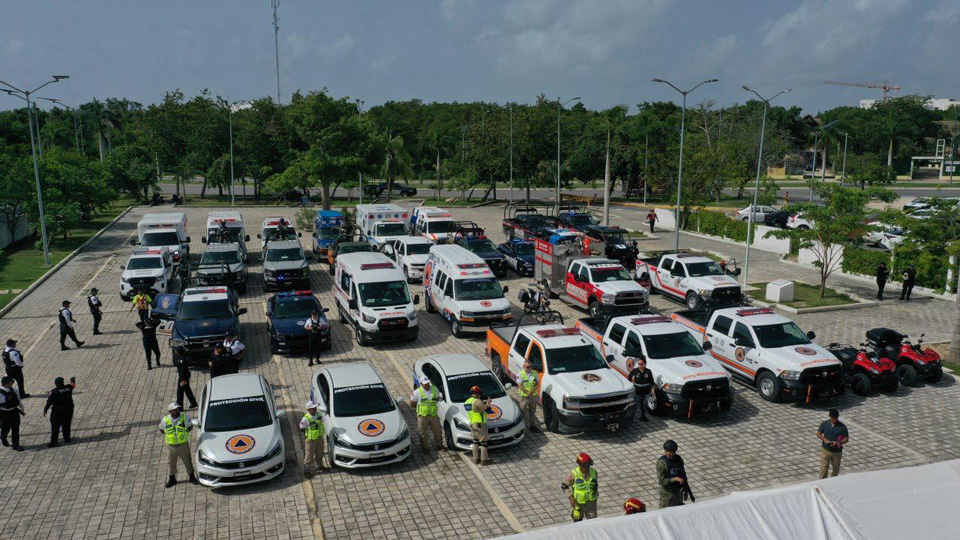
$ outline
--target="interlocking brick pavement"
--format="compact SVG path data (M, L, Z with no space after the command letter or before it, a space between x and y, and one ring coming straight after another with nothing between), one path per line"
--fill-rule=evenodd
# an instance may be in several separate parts
M324 538L487 538L513 532L475 476L480 473L525 529L568 521L570 508L558 486L581 450L593 455L601 478L600 515L619 515L623 499L636 495L649 504L657 500L654 463L666 438L677 439L698 496L706 498L734 491L812 479L816 476L818 443L813 433L830 405L839 407L853 437L842 466L845 472L898 466L960 457L960 414L956 407L960 389L952 375L937 383L864 398L848 394L828 405L769 404L751 388L739 385L731 412L692 420L658 416L613 434L531 434L519 445L493 453L494 464L477 470L453 452L424 455L414 434L412 456L402 464L362 471L333 471L304 483L301 476L302 444L284 421L287 467L280 479L248 487L212 490L183 483L165 490L166 456L156 425L174 395L175 375L166 343L161 343L164 366L146 372L134 315L115 293L139 215L156 209L134 209L0 320L0 338L17 337L25 354L27 387L36 397L26 399L22 454L0 448L0 485L7 500L0 508L0 538L246 538L306 538L315 536L306 502L312 490ZM420 338L414 343L359 348L348 328L333 322L333 347L324 358L325 363L368 361L380 369L393 396L405 396L412 390L411 369L417 359L428 354L466 352L484 358L483 338L454 339L441 316L420 311ZM249 349L243 369L262 373L276 390L280 406L299 419L313 372L303 356L274 357L269 352L258 244L254 239L249 292L240 299L249 312L241 317L243 338ZM935 339L948 337L953 315L951 303L927 299L909 303L889 302L875 308L794 316L802 328L816 330L819 341L859 341L867 328L883 324ZM47 450L49 425L41 415L43 395L57 375L78 376L74 443ZM61 299L72 298L83 348L60 353L55 315ZM785 276L811 281L816 273L781 263L769 253L754 252L751 273L759 279ZM102 336L90 336L91 322L84 301L87 287L99 286L106 308ZM454 209L457 218L477 220L499 242L502 208ZM334 306L327 266L313 263L312 286L326 308ZM261 219L269 215L294 216L290 208L243 208L249 234L255 235ZM683 245L743 258L739 246L684 236ZM206 209L189 208L193 254L199 254ZM614 221L637 230L642 224L642 211L615 207ZM515 293L530 280L510 275L508 296L519 310ZM481 493L488 504L478 510L464 503L469 493ZM557 307L569 321L586 315L557 301ZM671 311L681 307L655 295L653 309ZM663 240L642 242L652 250L670 246L673 237L666 233ZM196 393L207 380L206 371L197 371L192 382ZM408 425L415 426L413 410L401 406ZM839 281L842 286L868 288L861 283Z

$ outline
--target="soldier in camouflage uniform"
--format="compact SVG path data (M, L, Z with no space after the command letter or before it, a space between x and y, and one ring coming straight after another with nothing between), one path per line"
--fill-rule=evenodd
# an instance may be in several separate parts
M686 475L682 458L677 454L678 444L672 440L667 440L664 444L664 454L656 461L656 466L659 488L659 508L683 505L686 497L685 489Z

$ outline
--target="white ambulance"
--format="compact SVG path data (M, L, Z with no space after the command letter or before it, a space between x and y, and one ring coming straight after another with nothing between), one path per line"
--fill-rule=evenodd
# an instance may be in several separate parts
M429 313L440 312L447 320L455 337L461 337L466 333L486 332L491 323L509 321L512 317L510 303L505 297L508 287L502 287L486 263L477 255L458 245L438 245L430 249L430 256L424 269L423 285L425 293L426 308Z
M161 248L165 247L170 251L175 265L179 265L182 258L185 262L189 260L190 238L187 234L187 215L182 212L171 212L167 213L149 213L144 215L138 223L136 238L131 240L131 244L154 248Z
M358 252L339 255L336 260L335 283L335 300L340 322L352 327L359 345L364 346L373 343L405 340L412 341L417 339L419 330L416 305L420 302L419 296L411 296L405 276L398 266L384 255L379 253Z
M434 243L444 243L451 239L455 232L455 222L452 215L449 211L434 207L415 207L411 219L411 224L412 234L425 237Z
M382 247L386 242L390 242L404 236L410 236L406 226L410 214L406 210L395 204L366 204L357 205L355 223L361 234L365 235L370 243L377 247Z

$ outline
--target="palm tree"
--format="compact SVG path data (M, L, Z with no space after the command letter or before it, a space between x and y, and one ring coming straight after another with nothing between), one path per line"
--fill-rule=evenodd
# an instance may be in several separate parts
M382 176L387 179L387 191L386 189L387 203L391 200L392 187L395 179L398 174L407 179L414 174L411 164L411 158L404 145L403 137L399 136L395 136L387 141L385 148L385 159L382 171Z

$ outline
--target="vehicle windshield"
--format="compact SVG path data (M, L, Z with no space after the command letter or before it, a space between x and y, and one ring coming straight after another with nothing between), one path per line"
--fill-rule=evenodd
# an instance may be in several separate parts
M625 233L605 233L604 237L605 237L604 241L608 244L627 244Z
M753 327L761 346L765 348L774 348L810 344L811 342L799 327L793 322L760 326Z
M407 244L407 255L424 255L429 254L430 249L432 246L432 244L426 243L413 243L411 244Z
M204 319L227 318L232 317L233 315L228 299L220 300L192 301L181 303L180 312L177 319L182 321Z
M235 264L240 262L240 254L236 251L209 251L202 254L200 265L221 264Z
M155 233L145 233L142 238L141 245L147 247L171 246L181 244L177 233L173 232L157 232Z
M547 358L548 370L550 374L567 373L593 370L606 368L606 364L594 346L590 345L584 345L564 348L548 349L546 354Z
M311 316L314 311L318 311L320 307L316 299L311 296L299 296L295 297L279 299L276 303L274 318L301 318L305 319Z
M466 246L468 250L474 253L483 253L487 252L496 251L496 247L494 245L491 241L487 239L481 240L473 240L466 242Z
M242 228L238 227L228 227L226 231L221 237L219 228L213 228L208 231L208 240L212 243L242 242Z
M159 269L163 267L161 257L141 257L137 258L131 258L128 263L126 270L136 270Z
M474 386L480 387L482 397L500 398L506 395L502 386L490 372L486 371L459 375L453 375L447 378L449 396L452 402L459 403L465 402L471 395L470 388Z
M596 219L593 215L589 214L569 214L565 216L565 220L571 224L577 226L586 226L599 224L599 220Z
M372 252L372 246L368 244L362 243L355 243L353 244L342 244L339 246L338 253L342 254L360 252Z
M282 230L278 228L267 229L264 236L269 241L295 240L298 238L295 230L291 228L285 228Z
M454 221L432 221L427 223L426 232L435 234L440 233L449 233L453 231Z
M212 401L208 405L203 422L203 429L207 432L222 432L257 428L272 425L273 419L264 396L247 397Z
M456 300L486 300L503 298L503 292L498 280L491 278L477 278L454 281L455 293Z
M334 239L341 235L341 231L338 227L326 227L318 229L317 234L317 238L324 239Z
M644 335L643 339L647 357L654 359L671 358L685 356L695 356L703 354L703 350L697 342L692 337L688 332L684 331L670 334L650 335Z
M713 261L708 262L688 263L684 264L690 277L703 277L708 276L723 275L723 271L717 263Z
M517 256L532 256L534 253L534 244L525 242L521 243L514 244L514 250Z
M377 234L379 236L403 236L407 234L404 224L400 223L387 223L385 224L378 224L376 228Z
M333 391L333 413L338 417L353 417L380 414L395 410L395 404L383 383L375 384L338 388Z
M628 272L622 267L616 268L594 268L590 270L593 278L593 282L597 283L617 281L630 281L631 278Z
M270 262L297 261L304 260L304 256L302 250L299 248L272 248L267 250L266 256L266 260Z
M404 281L391 281L387 282L381 282L363 283L359 284L359 294L362 304L367 307L380 307L400 305L404 305L410 303L410 297L407 285Z

